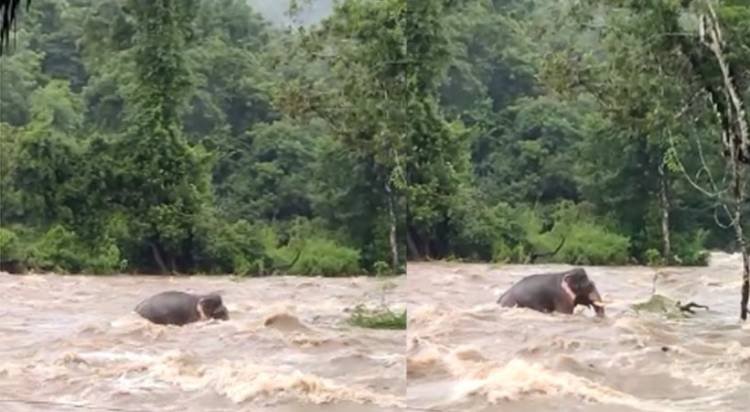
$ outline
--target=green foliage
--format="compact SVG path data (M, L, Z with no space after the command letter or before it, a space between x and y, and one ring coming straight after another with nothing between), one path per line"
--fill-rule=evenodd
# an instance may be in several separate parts
M525 235L517 211L507 203L500 203L491 208L476 202L468 202L461 205L457 205L456 222L458 229L454 241L454 249L462 255L477 260L501 260L522 261L522 256L513 256L512 245L516 245Z
M373 270L374 270L376 275L379 276L383 276L391 274L395 274L394 273L390 267L386 262L381 261L377 261L373 266Z
M314 276L347 276L356 275L361 273L360 263L360 252L355 249L340 245L333 241L321 238L309 238L304 240L304 247L297 262L287 271L291 274ZM296 255L297 251L289 247L279 250L280 255L289 261Z
M385 329L402 330L406 329L407 314L406 310L394 312L387 308L379 309L368 309L362 305L358 305L354 309L348 322L352 325L365 328L378 329Z
M4 224L7 222L18 221L24 213L23 191L18 187L18 183L15 178L18 167L19 152L21 147L20 142L22 138L22 131L5 123L0 122L0 159L0 221Z
M199 268L211 273L232 273L240 275L245 275L256 273L262 269L262 260L265 250L260 231L245 220L240 220L232 224L221 222L216 218L207 217L198 221L195 236L196 248L198 252L195 264Z
M404 153L407 122L404 106L405 96L406 44L404 29L406 22L406 4L400 0L373 1L351 0L337 5L332 16L310 31L302 31L303 35L284 44L288 48L277 50L284 81L273 89L277 106L290 116L302 119L318 118L323 120L330 133L330 143L321 151L320 180L314 206L316 212L330 222L329 228L345 228L348 241L362 252L362 264L369 270L376 261L389 261L394 271L403 266L404 254L405 212L406 208L404 196L406 171ZM397 237L392 242L390 234L394 229Z
M566 2L347 0L337 4L333 14L316 26L292 31L270 25L244 0L149 1L145 0L35 0L18 31L18 46L3 56L3 85L0 89L0 218L4 248L40 268L106 272L118 270L256 275L279 273L303 250L289 273L330 276L359 273L395 273L404 270L408 236L409 256L521 262L555 249L564 236L567 243L550 261L596 264L621 264L635 260L652 264L706 264L708 247L731 249L733 234L714 225L727 195L707 197L694 189L693 182L706 187L726 181L716 116L698 91L722 86L719 71L700 44L692 15L701 12L703 1L690 9L675 1L634 2L621 0ZM729 65L747 68L750 10L741 0L716 3ZM673 256L661 256L664 210L668 211ZM740 91L750 90L746 70L732 73Z
M629 242L627 238L608 229L583 209L571 203L561 203L547 217L543 211L521 207L515 210L505 207L505 217L500 221L513 222L513 229L496 238L492 244L492 261L523 263L533 254L552 252L559 246L564 236L565 242L557 254L546 259L556 262L583 265L626 264L629 259ZM552 230L545 232L545 222L548 218L554 220Z
M47 225L56 222L71 224L86 203L83 199L87 194L83 191L84 181L87 177L79 175L79 167L84 161L84 148L68 135L53 127L42 118L36 118L22 133L21 137L14 142L9 142L16 158L12 160L13 164L10 176L14 188L18 190L23 204L16 204L15 217L28 223Z
M235 155L220 161L217 167L230 172L217 183L217 190L220 195L218 202L225 215L231 218L242 217L250 219L277 220L285 220L300 216L311 216L315 193L314 180L310 179L315 172L316 162L322 145L326 143L322 128L316 131L313 124L306 127L287 121L278 121L270 124L262 123L257 125L243 137L233 141L231 147L224 149Z
M67 81L53 80L43 87L36 90L32 94L30 99L31 105L30 111L32 119L36 127L50 128L68 134L78 131L82 124L83 117L80 97L72 92Z
M395 225L398 237L396 271L404 268L403 158L392 155L402 152L404 113L398 102L403 101L403 8L401 2L349 2L312 31L292 32L272 26L243 0L173 2L133 0L73 1L37 0L19 30L19 46L3 58L4 87L0 88L0 140L0 219L4 227L24 227L20 242L21 251L33 251L34 266L72 271L123 268L137 272L234 273L251 276L279 273L304 249L292 273L335 275L384 271L376 262L392 262L389 235ZM289 86L310 84L331 98L295 120L284 103ZM330 45L339 52L330 58L315 52ZM311 223L301 232L295 228L300 217ZM313 252L304 251L307 240Z
M624 236L608 231L600 226L588 223L581 222L572 229L568 236L569 238L565 245L559 253L559 259L572 264L581 265L605 265L609 264L620 265L628 263L629 251L629 240Z
M70 273L88 272L98 274L113 273L123 268L118 247L110 240L105 238L98 244L94 246L88 245L72 231L60 225L55 225L39 237L39 239L29 245L27 264L34 269L46 271L59 271Z
M643 2L531 2L415 2L408 12L415 14L407 26L407 37L415 62L407 82L410 94L407 109L415 132L409 135L414 154L409 158L409 234L417 256L527 263L531 257L554 250L564 236L567 240L558 254L545 260L584 264L623 264L635 261L656 263L663 248L663 225L668 227L677 264L705 264L703 246L730 248L732 234L714 225L713 217L725 200L706 197L685 180L686 173L704 187L725 180L721 153L715 144L720 137L693 84L679 72L690 66L678 42L700 45L697 39L661 34L696 31L682 20L679 2L658 1L651 7L641 7ZM744 6L722 4L719 15L726 30L736 36L725 45L733 60L746 27L738 18L748 11ZM447 124L461 125L459 134L447 134ZM748 85L743 73L740 88Z
M435 253L444 254L449 234L445 227L449 224L454 198L460 196L462 181L466 180L469 167L469 154L467 150L467 135L459 122L450 123L445 117L439 101L439 89L450 61L450 44L445 17L448 2L438 1L418 2L409 2L406 13L405 35L409 62L407 69L406 86L407 92L405 109L408 116L406 137L408 162L407 172L408 178L407 200L409 205L408 229L413 250L408 251L415 257L432 254L431 246L436 243L439 248Z
M8 229L0 227L0 261L10 261L23 260L23 257L18 236L12 231Z
M604 265L608 264L621 265L628 263L630 254L630 240L610 229L602 223L597 222L595 217L584 207L578 206L568 202L562 202L553 213L555 220L555 228L550 234L556 233L558 236L565 235L566 241L556 257L561 261L573 264L584 265Z
M40 86L41 74L40 68L41 54L31 50L24 50L26 45L22 44L19 45L20 52L3 55L3 81L5 85L12 85L12 87L3 86L0 90L0 113L2 113L2 122L14 126L21 126L27 123L31 118L30 109L31 104L30 97L35 89ZM18 36L22 38L29 34L22 31Z
M675 263L687 266L704 266L708 265L710 256L705 247L705 243L709 232L704 229L700 229L692 234L678 234L673 241L674 244L673 249Z
M662 266L665 264L665 260L662 256L661 252L656 249L651 248L646 251L644 255L645 259L647 265L652 266Z
M128 113L130 127L124 137L114 143L114 151L120 155L121 166L112 171L112 200L128 218L129 228L136 240L151 247L155 265L162 271L184 269L189 263L191 233L199 217L209 201L209 182L207 158L199 148L190 147L182 136L179 126L179 113L190 89L190 73L184 58L184 52L195 5L191 1L180 2L132 0L129 4L137 23L134 55L137 84Z

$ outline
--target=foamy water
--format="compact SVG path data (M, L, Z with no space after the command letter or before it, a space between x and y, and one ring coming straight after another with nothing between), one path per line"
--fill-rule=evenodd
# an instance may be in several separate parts
M710 311L699 309L691 319L670 320L663 316L633 311L629 305L648 300L651 295L653 275L657 269L641 267L585 267L608 304L606 319L596 319L592 310L580 307L574 315L548 315L525 309L501 308L495 302L501 293L523 276L568 269L566 265L517 265L497 266L476 264L414 263L408 267L408 289L421 291L408 294L407 404L415 410L531 412L535 411L680 412L746 411L750 402L750 326L739 323L740 257L714 253L710 268L661 268L656 283L657 293L685 302L693 301L710 307Z
M370 278L311 278L277 277L234 281L226 277L98 277L42 275L15 276L0 273L0 292L3 297L0 326L0 408L3 412L96 410L115 409L130 411L346 411L359 412L404 410L405 402L405 332L361 329L345 324L351 309L359 303L381 304L384 282L391 283L385 298L392 307L405 307L406 290L404 277L382 281ZM194 323L183 327L152 325L131 311L142 299L164 290L180 290L198 293L220 292L230 313L230 321Z

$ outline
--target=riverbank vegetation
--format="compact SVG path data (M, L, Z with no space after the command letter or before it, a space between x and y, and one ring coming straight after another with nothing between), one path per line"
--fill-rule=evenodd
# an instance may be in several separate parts
M734 225L747 200L742 196L747 168L734 169L731 153L744 153L730 144L732 139L747 144L747 112L741 110L750 97L750 6L740 1L559 1L495 1L425 2L420 28L433 38L415 37L418 52L432 57L421 60L429 79L420 83L434 86L422 90L423 98L433 103L430 118L442 126L411 135L412 141L423 141L428 133L433 144L430 151L420 150L420 167L431 177L415 174L409 184L408 256L412 259L455 259L526 263L561 246L559 252L546 260L579 264L623 264L628 263L706 265L708 249L736 250L742 245ZM708 30L718 30L719 43L715 46ZM734 186L735 174L744 182Z
M23 6L10 48L3 49L0 97L0 259L5 267L69 272L228 273L259 275L274 273L333 276L380 272L403 273L405 257L402 159L396 156L403 118L399 103L404 71L391 64L377 65L387 57L397 61L404 51L400 37L403 6L396 2L347 2L318 26L283 28L271 25L242 0L143 1L34 0L28 11Z
M406 310L392 312L389 308L369 309L360 304L353 311L348 322L354 326L373 329L381 329L406 330L407 314Z

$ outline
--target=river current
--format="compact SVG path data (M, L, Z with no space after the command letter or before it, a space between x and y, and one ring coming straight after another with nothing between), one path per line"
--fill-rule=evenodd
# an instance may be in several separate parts
M346 322L353 307L361 303L376 307L385 302L394 308L405 307L406 290L404 276L382 280L362 277L346 278L269 277L236 281L229 277L205 277L9 275L0 273L0 292L3 304L0 311L0 410L6 412L49 411L232 411L289 412L300 411L364 412L404 410L405 376L404 331L375 330L352 327ZM133 308L145 297L168 289L200 293L221 292L231 320L202 322L181 327L153 325L133 312Z
M709 267L692 268L604 267L585 267L590 278L595 281L607 305L606 319L595 319L593 310L581 307L572 315L548 315L525 309L500 308L496 301L507 288L524 276L570 269L568 265L498 265L447 263L413 263L408 267L408 289L413 292L408 295L407 403L415 410L483 412L495 411L512 412L560 411L579 412L714 412L747 411L750 406L750 324L739 323L740 256L714 253ZM650 300L654 287L657 294L685 303L690 301L709 306L710 310L696 309L695 315L685 319L667 317L663 314L633 310L632 305Z
M4 304L0 309L0 410L10 412L47 411L249 411L272 412L320 411L341 412L407 411L528 412L545 411L595 412L744 412L750 404L750 324L739 323L740 256L714 253L707 268L585 267L607 304L607 317L598 320L590 309L580 308L572 315L547 315L524 309L502 308L495 302L499 295L522 276L569 269L569 265L498 265L450 263L409 263L408 276L388 279L275 277L239 280L227 277L0 275L0 289ZM221 293L229 310L231 320L202 322L180 327L152 325L131 311L141 299L164 290ZM350 326L345 321L356 304L379 305L385 299L390 307L409 307L408 331L374 330ZM658 312L636 312L631 305L647 301L653 292L681 302L693 301L710 307L686 318L673 318Z

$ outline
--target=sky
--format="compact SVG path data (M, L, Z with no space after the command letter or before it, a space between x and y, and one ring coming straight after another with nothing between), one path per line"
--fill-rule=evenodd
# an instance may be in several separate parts
M292 23L289 17L285 14L289 6L290 0L247 0L251 6L268 20L277 25L285 26ZM298 0L301 8L298 18L303 25L315 24L330 14L333 9L333 4L334 0L309 0L307 3L306 0Z

